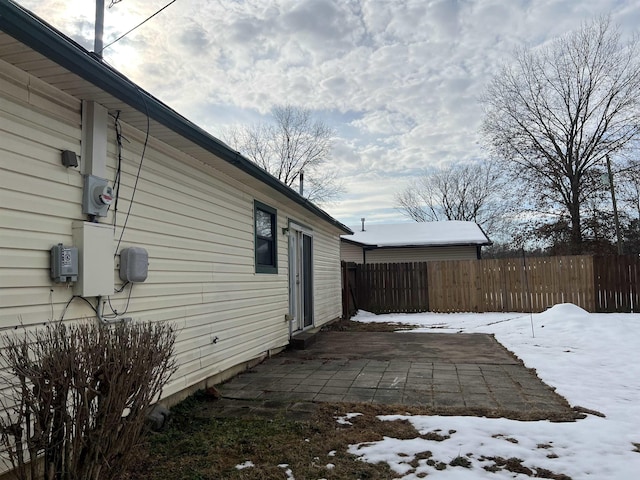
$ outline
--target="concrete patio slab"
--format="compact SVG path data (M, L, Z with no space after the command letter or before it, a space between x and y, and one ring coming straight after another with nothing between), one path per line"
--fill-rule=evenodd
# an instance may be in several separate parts
M544 411L565 413L571 409L566 401L542 381L490 335L480 334L396 333L382 332L319 332L313 344L304 350L288 350L241 374L218 388L227 401L237 400L307 402L344 402L407 405L440 408L460 408L525 412Z

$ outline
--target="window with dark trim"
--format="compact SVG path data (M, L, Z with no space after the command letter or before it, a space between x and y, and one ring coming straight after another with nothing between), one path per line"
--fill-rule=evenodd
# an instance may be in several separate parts
M276 210L256 200L254 204L255 253L255 269L256 273L277 273L277 245L276 236L277 226L277 215Z

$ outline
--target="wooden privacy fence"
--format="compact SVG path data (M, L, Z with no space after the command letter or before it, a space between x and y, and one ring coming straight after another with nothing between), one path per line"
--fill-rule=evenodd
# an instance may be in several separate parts
M595 312L633 312L640 313L640 255L628 255L624 256L594 256L594 270Z
M429 310L429 292L427 287L428 279L426 262L383 264L368 264L364 265L342 262L343 274L343 315L349 319L359 308L376 313L417 312Z
M488 312L492 311L539 312L557 303L573 303L591 312L640 312L640 258L636 256L560 256L502 259L422 262L386 264L343 264L343 314L349 318L358 309L379 313L434 311L439 312Z
M562 256L564 257L550 257L499 259L460 262L456 261L433 262L429 272L429 278L433 287L430 292L431 307L433 311L443 312L464 311L477 312L512 311L516 312L543 311L548 307L560 303L573 303L591 311L594 297L593 282L593 271L591 257Z

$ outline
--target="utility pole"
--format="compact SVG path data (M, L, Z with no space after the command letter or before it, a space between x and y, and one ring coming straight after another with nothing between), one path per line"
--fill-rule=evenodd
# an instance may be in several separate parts
M623 244L621 236L620 224L619 219L616 200L614 187L613 176L610 159L608 155L606 155L606 161L608 174L609 184L613 206L615 227L616 232L617 246L617 253L621 256L623 253Z
M102 58L103 42L104 18L104 0L96 0L95 24L94 45L94 53L100 58Z

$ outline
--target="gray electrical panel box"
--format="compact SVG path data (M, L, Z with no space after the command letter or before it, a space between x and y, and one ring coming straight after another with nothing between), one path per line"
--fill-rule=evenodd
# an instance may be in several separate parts
M134 283L143 282L146 280L148 273L148 253L144 248L138 247L130 247L120 251L120 263L119 276L122 281Z
M89 222L75 221L72 225L72 232L73 244L78 247L79 265L78 281L74 285L74 294L85 297L106 296L113 294L114 290L114 238L113 225Z
M61 283L76 282L78 279L78 248L71 246L64 246L61 242L60 244L53 246L50 251L51 261L50 265L51 277L56 283Z

